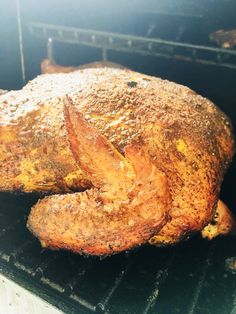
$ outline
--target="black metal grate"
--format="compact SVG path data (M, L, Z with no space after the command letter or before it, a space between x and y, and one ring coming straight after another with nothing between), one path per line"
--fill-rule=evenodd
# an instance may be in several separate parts
M51 251L42 249L37 241L28 231L25 226L27 216L31 206L38 198L34 195L14 195L6 193L0 193L0 271L13 279L67 313L157 313L161 314L172 313L200 314L208 313L231 314L236 313L236 275L226 269L224 264L227 257L236 256L235 238L222 238L212 242L203 241L196 237L189 241L174 247L159 249L149 246L138 249L128 254L122 254L101 260L97 258L87 258L64 251Z
M153 38L123 34L76 28L31 22L27 25L31 34L37 37L50 39L50 42L55 41L67 43L78 44L102 49L105 57L107 56L107 50L134 53L140 54L146 56L153 56L165 58L198 63L206 65L222 66L223 67L234 69L236 68L236 51L231 49L225 49L208 46L196 45L171 41L165 40L158 38ZM52 56L52 50L51 50L48 57Z

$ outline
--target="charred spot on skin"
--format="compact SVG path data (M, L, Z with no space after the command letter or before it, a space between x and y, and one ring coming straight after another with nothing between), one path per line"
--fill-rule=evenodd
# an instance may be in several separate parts
M195 103L195 108L199 110L203 110L203 108L202 104L198 103L196 105Z
M199 167L197 163L196 162L192 162L191 164L192 168L194 171L198 171L199 169Z
M137 86L137 82L135 81L130 81L126 83L128 84L127 85L132 88Z
M213 226L217 225L217 221L214 219L213 219L210 224L211 225Z

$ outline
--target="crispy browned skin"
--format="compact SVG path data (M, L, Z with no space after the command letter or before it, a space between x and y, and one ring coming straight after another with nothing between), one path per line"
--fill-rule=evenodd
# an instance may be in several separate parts
M210 240L214 238L219 235L232 234L236 234L236 225L235 218L226 205L220 200L219 199L217 206L213 219L201 232L203 238L207 238Z
M188 88L177 84L127 70L103 68L105 69L89 69L68 74L56 74L40 76L26 85L22 91L10 92L0 97L1 118L0 135L0 174L2 179L0 185L0 190L9 190L20 189L24 191L41 190L56 192L66 192L91 187L98 177L94 173L97 166L92 159L91 164L92 170L81 164L82 152L75 155L76 149L68 144L72 138L66 126L63 108L68 101L67 94L76 111L108 141L112 146L118 152L135 168L134 161L129 159L125 152L127 147L140 148L146 159L167 178L171 201L168 221L150 242L158 245L175 243L192 233L203 229L213 218L223 177L233 155L233 138L229 120L212 102L198 95ZM40 222L37 214L48 212L51 198L44 200L46 209L39 203L32 212L29 225L33 225L33 221ZM52 239L46 241L47 245L59 247L58 237L54 246ZM96 158L103 155L98 148ZM36 234L36 222L31 228ZM51 234L50 228L45 228L45 233ZM131 240L130 248L138 242ZM75 196L67 195L64 199L75 198ZM55 217L52 212L49 216L52 221ZM76 196L80 203L81 196ZM58 196L53 196L55 202Z
M44 245L53 248L66 248L78 252L96 255L112 254L129 249L146 242L166 223L170 205L170 198L166 176L151 162L144 146L130 145L125 148L125 157L121 155L105 137L99 134L97 130L89 125L71 106L66 106L66 118L71 147L75 157L81 167L91 178L94 188L84 192L59 196L55 195L40 201L34 206L28 220L28 226Z

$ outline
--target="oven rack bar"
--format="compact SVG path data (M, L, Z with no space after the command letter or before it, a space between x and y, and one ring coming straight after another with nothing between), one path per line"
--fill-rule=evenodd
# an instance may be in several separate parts
M236 50L232 50L199 45L190 44L164 40L157 38L149 38L138 36L108 32L93 30L70 27L60 26L49 24L30 22L28 25L29 30L32 35L42 38L50 39L52 45L52 41L64 42L65 43L79 44L102 49L104 56L108 50L133 53L139 54L192 62L197 63L224 67L236 69ZM49 52L52 56L52 51Z
M159 9L153 9L144 8L140 9L132 10L132 12L136 12L141 14L145 14L159 16L170 16L184 18L188 18L200 20L204 19L204 15L201 13L200 12L198 13L188 12L190 13L179 11L174 11Z

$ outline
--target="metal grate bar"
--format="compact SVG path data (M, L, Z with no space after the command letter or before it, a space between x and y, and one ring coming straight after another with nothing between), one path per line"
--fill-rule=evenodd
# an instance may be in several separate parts
M10 260L10 255L5 253L1 253L0 251L0 256L2 259L3 260L6 262L9 262Z
M92 262L92 259L89 263L87 260L87 262L84 266L84 263L77 271L77 272L70 281L68 281L65 287L65 291L66 291L71 294L72 293L74 288L78 283L81 278L82 277L83 277L88 270L91 269L95 262L94 259Z
M175 12L160 10L154 10L142 9L138 9L134 11L136 11L141 13L155 15L159 15L174 16L184 18L199 19L203 19L203 15L199 14L188 13L180 12Z
M73 294L72 295L71 293L70 298L77 302L81 305L89 310L94 312L96 311L96 307L85 300L77 295Z
M176 247L173 251L172 255L167 263L167 267L161 270L158 270L156 274L154 283L154 287L152 291L147 300L147 303L145 308L143 312L143 314L148 314L152 308L156 303L157 302L160 288L160 285L167 279L168 275L168 271L172 264L173 264L176 254Z
M123 266L121 270L115 278L113 285L112 285L104 299L97 304L96 308L105 313L109 313L109 310L107 309L107 305L115 292L120 285L125 276L130 268L134 263L137 256L138 255L130 255L130 254L126 256L126 262L124 266Z
M16 268L23 271L27 273L31 276L35 276L35 271L27 266L23 264L18 261L15 261L14 264Z
M59 253L55 253L53 254L42 262L41 264L37 266L36 271L36 275L41 278L42 277L44 277L44 271L46 271L50 264L56 260L60 255Z
M215 249L215 243L211 243L213 244L209 247L207 255L204 263L200 277L193 297L193 300L189 309L188 314L194 314L198 301L201 291L202 287L204 283L207 272L207 270L209 266L209 261L211 258Z
M18 33L19 45L20 55L21 67L22 79L24 85L26 79L25 74L25 66L24 49L23 42L22 29L21 12L20 1L18 0L16 0L16 5L17 21Z
M114 283L111 288L106 297L103 301L98 303L96 308L98 308L104 312L107 312L106 309L108 303L115 291L117 289L121 282L127 272L127 270L128 268L124 269L121 270L121 271L115 279Z
M70 27L51 25L52 24L30 23L28 26L31 33L37 37L48 38L61 42L69 43L80 44L103 49L108 49L118 51L128 52L167 58L204 64L227 67L235 69L236 67L236 51L234 50L218 48L208 46L196 45L164 40L157 38L150 38L139 36L107 32Z
M61 293L63 293L65 290L62 286L58 284L43 276L44 277L41 277L40 281L47 285L54 290L56 290Z

